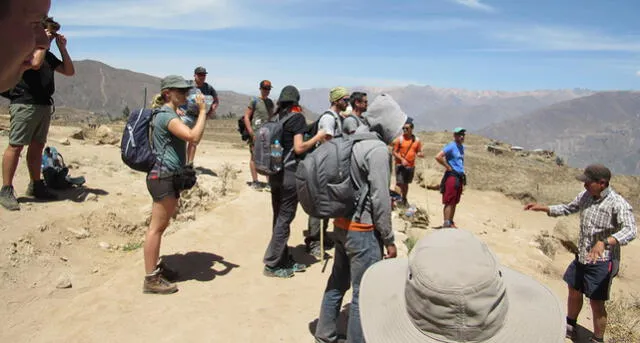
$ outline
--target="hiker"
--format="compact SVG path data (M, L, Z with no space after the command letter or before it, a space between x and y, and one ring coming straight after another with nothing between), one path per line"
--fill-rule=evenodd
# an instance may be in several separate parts
M414 125L412 119L408 118L402 129L403 133L393 141L393 155L395 158L395 165L396 185L400 190L402 198L401 205L405 207L409 206L407 197L409 185L413 180L415 172L415 163L416 157L423 158L422 145L420 139L413 134Z
M219 104L218 96L216 90L211 85L206 82L207 70L203 67L199 66L194 69L194 80L192 85L200 91L205 96L209 96L213 97L213 103L210 109L205 115L209 118L214 118ZM197 116L197 113L187 113L187 109L186 104L183 105L176 111L183 121L189 128L194 128L196 121L192 119ZM190 142L187 147L187 163L193 164L197 147L197 145Z
M464 142L466 133L466 129L458 127L453 130L454 140L446 145L435 157L436 161L446 168L441 182L440 191L442 194L442 201L444 206L443 211L444 222L442 227L447 228L451 227L455 228L454 217L457 205L460 201L463 190L463 186L466 185L466 177L464 167Z
M65 37L58 33L61 25L48 16L43 22L49 43L46 48L36 50L31 61L32 69L25 71L20 82L7 94L10 101L10 123L9 144L3 155L3 185L0 191L0 203L8 210L19 210L20 206L15 196L13 181L23 147L28 144L27 163L30 179L26 194L42 200L53 200L57 198L56 194L51 193L41 178L41 159L47 138L51 117L54 111L52 96L55 92L54 71L67 76L71 76L75 74L74 66L66 48L67 41ZM50 44L55 39L62 58L62 61L49 51Z
M563 278L568 286L568 304L566 322L566 337L573 339L576 333L577 319L583 304L583 295L590 299L594 331L591 342L603 342L607 323L607 314L605 303L609 298L612 281L618 272L620 261L620 246L627 244L636 237L637 229L632 208L628 202L610 187L611 171L602 164L591 164L576 178L584 184L584 190L570 203L551 206L546 206L534 203L526 204L525 210L546 212L551 217L564 216L580 212L580 227L578 243L578 253L567 269Z
M16 85L24 72L33 67L33 55L35 49L47 49L49 42L41 21L46 17L50 6L50 0L2 0L0 4L0 45L2 49L0 53L0 92L5 92Z
M272 88L272 83L268 80L264 80L259 83L260 95L261 96L252 98L245 112L244 117L245 126L249 135L249 139L247 141L250 152L250 169L252 180L250 186L254 189L258 190L265 188L266 184L259 182L258 176L253 158L253 152L255 137L255 132L260 128L262 124L266 122L272 117L274 109L273 101L268 97Z
M329 94L330 108L326 111L317 119L318 123L318 132L323 131L325 134L322 141L330 140L334 137L341 136L343 131L342 128L342 118L340 113L346 110L349 103L349 93L347 89L343 87L336 87L331 89ZM308 229L304 240L307 251L309 254L319 259L323 258L320 245L321 229L324 239L324 249L330 249L334 246L333 242L326 234L329 222L329 219L321 219L309 216L308 221Z
M364 124L362 120L362 114L367 111L368 102L366 93L355 91L350 96L350 106L351 112L347 109L345 117L343 121L343 133L349 135L355 133L356 129L360 126Z
M294 262L289 253L287 244L290 233L290 225L295 216L298 203L295 176L297 165L297 155L301 155L311 149L324 138L325 132L321 130L307 141L302 140L307 128L306 121L299 104L300 96L298 89L291 84L283 88L277 102L277 107L274 113L278 120L284 117L282 138L280 142L282 149L282 156L285 157L283 170L276 174L269 177L269 183L271 190L271 200L273 212L273 219L272 236L265 253L263 261L265 265L263 274L270 277L288 278L293 276L295 272L305 271L306 265Z
M399 133L407 116L399 110L389 110L391 101L397 106L388 95L383 94L377 97L369 111L363 114L369 124L372 132L377 134L378 139L357 141L353 145L350 170L357 192L364 187L369 187L358 221L355 217L334 219L335 253L333 267L324 293L318 322L315 333L315 342L337 342L337 322L343 298L349 288L353 287L347 332L347 342L364 343L360 322L359 301L360 284L362 276L369 267L383 258L379 240L375 233L376 230L387 251L385 258L394 258L397 254L391 222L391 205L389 198L390 171L389 166L390 155L387 147Z
M184 180L179 179L180 173L187 164L186 149L187 142L196 144L201 140L205 128L206 118L205 100L203 95L196 96L196 102L200 110L195 126L191 128L184 124L176 112L177 108L186 102L186 97L191 87L184 78L174 75L170 75L161 80L161 92L159 96L164 104L157 112L152 120L152 141L156 158L156 162L146 178L147 188L153 200L151 220L145 236L144 247L145 276L143 286L143 293L167 294L177 292L177 287L168 281L177 278L177 273L169 268L159 260L160 244L163 233L169 224L171 218L175 215Z
M362 279L360 297L362 329L367 343L407 343L475 342L564 343L562 326L557 323L562 320L561 306L552 291L534 279L502 265L486 245L471 233L461 229L442 229L425 236L416 243L408 258L381 261L369 268Z

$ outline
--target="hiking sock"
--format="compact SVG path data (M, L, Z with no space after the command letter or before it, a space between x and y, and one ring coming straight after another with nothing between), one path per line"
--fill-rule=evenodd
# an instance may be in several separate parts
M452 226L451 225L453 224L453 222L449 220L445 220L443 226L443 227L447 228Z
M577 325L577 319L572 319L568 317L566 317L566 320L567 324L573 327L576 327Z
M596 336L592 336L592 339L591 337L592 342L603 343L604 343L604 338L597 338Z
M145 275L147 277L151 277L155 276L160 272L160 268L157 267L154 271L150 273Z

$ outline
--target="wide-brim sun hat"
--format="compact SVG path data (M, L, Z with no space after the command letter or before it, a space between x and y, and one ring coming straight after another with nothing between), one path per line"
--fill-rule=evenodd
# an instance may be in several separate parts
M161 88L162 90L167 89L187 89L192 88L192 85L191 85L182 77L178 75L171 75L167 76L161 80Z
M366 271L361 283L359 300L361 323L365 339L369 343L452 343L463 342L486 343L564 343L564 317L557 298L549 289L530 277L500 265L487 246L469 232L461 229L443 229L424 237L416 245L408 258L389 259L376 263Z

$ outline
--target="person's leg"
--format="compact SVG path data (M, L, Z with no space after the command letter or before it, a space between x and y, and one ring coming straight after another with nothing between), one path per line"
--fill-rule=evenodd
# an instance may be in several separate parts
M45 145L45 144L39 142L33 141L28 145L27 156L27 165L30 177L31 182L33 182L41 180L41 171L42 155Z
M187 154L187 163L189 164L193 164L196 152L197 146L196 144L192 143L188 143Z
M443 216L444 222L443 227L451 227L453 223L453 217L455 213L456 199L456 187L455 183L456 179L454 176L448 176L445 181L443 197L443 202L444 206L443 211Z
M567 317L571 320L577 320L583 306L583 293L575 289L568 285L568 290L567 313Z
M3 156L3 186L11 186L16 172L19 161L20 156L23 146L21 145L13 145L9 144L6 149Z
M364 338L361 326L359 307L359 297L360 283L364 274L369 267L382 259L382 256L379 248L378 241L373 231L364 232L352 231L347 232L347 240L345 246L350 263L350 271L353 290L347 333L347 340L351 343L364 343Z
M349 260L345 251L344 242L347 231L340 229L335 229L336 241L334 261L332 271L327 284L321 305L321 308L315 333L316 342L328 343L337 341L337 323L344 295L350 287L350 271Z
M604 336L606 330L607 322L607 313L605 304L605 300L595 300L591 299L590 303L592 310L593 317L594 335L595 338L602 340Z
M295 186L295 172L287 170L285 170L282 185L282 190L280 200L280 205L275 224L273 230L272 237L264 257L264 264L270 268L284 268L288 260L288 247L287 245L290 233L290 225L295 217L297 206L297 196Z
M584 279L584 270L583 265L574 260L567 268L562 279L567 283L568 289L566 327L566 336L571 339L575 338L577 322L578 317L583 305Z
M153 202L152 209L151 220L147 231L145 235L144 248L144 252L145 270L146 274L150 274L154 272L156 268L159 255L162 235L169 224L171 218L177 209L178 199L173 196L166 196L160 200Z

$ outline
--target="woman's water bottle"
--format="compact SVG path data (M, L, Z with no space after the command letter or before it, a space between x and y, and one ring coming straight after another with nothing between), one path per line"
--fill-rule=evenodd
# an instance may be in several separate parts
M271 146L271 164L272 168L275 172L279 172L282 168L282 157L283 149L281 145L280 144L279 140L275 140L275 141Z

